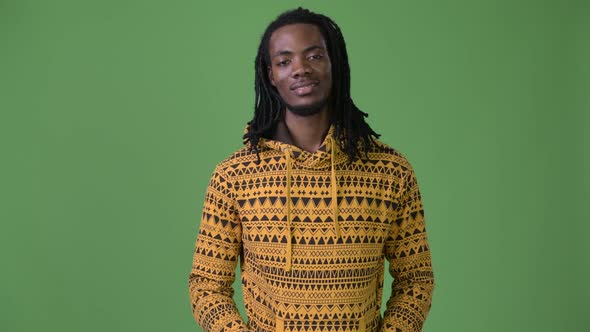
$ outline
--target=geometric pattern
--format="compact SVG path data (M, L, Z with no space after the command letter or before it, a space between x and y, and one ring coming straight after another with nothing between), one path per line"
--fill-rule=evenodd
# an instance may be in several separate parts
M359 331L420 331L430 310L434 287L434 278L425 224L424 210L416 176L408 160L398 151L379 141L369 150L369 158L348 163L347 156L332 139L334 130L332 126L319 150L312 153L282 142L262 138L259 143L260 159L245 146L218 164L208 185L188 283L193 315L197 323L206 331L280 331L346 332ZM233 284L238 258L241 262L242 290L248 321L241 318L233 298ZM385 259L390 263L389 273L393 276L392 295L388 300L384 316L380 315L383 286Z

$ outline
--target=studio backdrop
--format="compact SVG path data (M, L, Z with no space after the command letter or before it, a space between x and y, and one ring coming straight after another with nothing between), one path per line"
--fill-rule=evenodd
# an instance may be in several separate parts
M414 166L422 194L436 283L431 311L424 327L424 332L523 332L581 331L589 325L588 248L588 147L590 10L587 1L466 1L201 1L189 0L147 1L1 0L0 5L0 120L2 208L0 214L1 292L0 331L40 331L200 331L192 317L188 294L188 277L207 184L216 164L241 146L243 130L254 111L254 59L263 30L279 13L300 5L332 17L342 28L351 62L352 98L384 142L403 153ZM240 284L236 278L235 299L244 315ZM392 278L387 276L384 299L389 297Z

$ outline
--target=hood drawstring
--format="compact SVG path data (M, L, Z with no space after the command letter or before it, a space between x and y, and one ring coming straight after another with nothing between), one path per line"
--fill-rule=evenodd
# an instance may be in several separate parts
M292 264L292 236L291 229L292 225L291 210L291 194L292 160L290 149L288 148L284 149L286 160L286 201L287 231L286 258L286 262L285 271L290 271ZM331 194L332 216L337 239L341 238L341 234L340 225L338 219L339 210L337 197L338 189L338 184L336 176L335 162L336 146L336 141L332 138L330 138L331 160Z
M286 265L285 270L290 272L292 261L292 243L291 236L292 238L291 229L291 192L290 194L291 186L291 158L290 149L285 149L286 163L286 176L287 180L286 193L287 226L287 236Z
M334 139L330 137L331 143L331 172L332 202L332 208L333 216L332 216L336 233L337 239L341 237L340 231L340 227L338 219L338 213L339 211L337 197L338 187L338 183L336 178L335 163L335 155L336 143Z

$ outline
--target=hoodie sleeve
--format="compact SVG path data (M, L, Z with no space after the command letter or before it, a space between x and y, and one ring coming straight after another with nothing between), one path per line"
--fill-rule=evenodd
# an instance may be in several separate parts
M198 235L196 241L192 265L188 283L190 299L194 318L205 332L244 331L249 330L240 315L233 298L234 291L232 285L235 279L235 271L241 250L241 225L239 221L235 201L232 197L231 186L226 175L217 167L212 176L207 188Z
M398 204L396 208L394 220L391 226L385 245L385 255L389 262L389 271L393 278L391 296L387 302L382 325L382 331L401 332L420 332L430 310L434 287L434 276L431 262L431 258L425 225L424 210L416 176L411 166L400 188Z

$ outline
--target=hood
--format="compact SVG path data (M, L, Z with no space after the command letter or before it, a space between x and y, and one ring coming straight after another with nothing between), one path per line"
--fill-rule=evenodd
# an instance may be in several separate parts
M286 187L286 200L285 213L287 217L287 224L288 230L286 254L286 265L285 270L290 272L292 261L292 241L291 230L292 226L291 209L291 192L292 174L294 169L303 169L326 170L330 170L330 189L332 213L331 220L338 240L341 236L339 220L338 197L338 166L348 161L348 157L346 153L342 151L337 141L334 137L335 128L333 124L329 127L328 132L317 151L313 152L309 152L287 142L265 138L260 138L259 143L259 148L262 152L266 148L280 152L285 157L285 174L287 182ZM278 124L277 131L286 130L284 126ZM248 131L249 127L247 124L244 133Z

